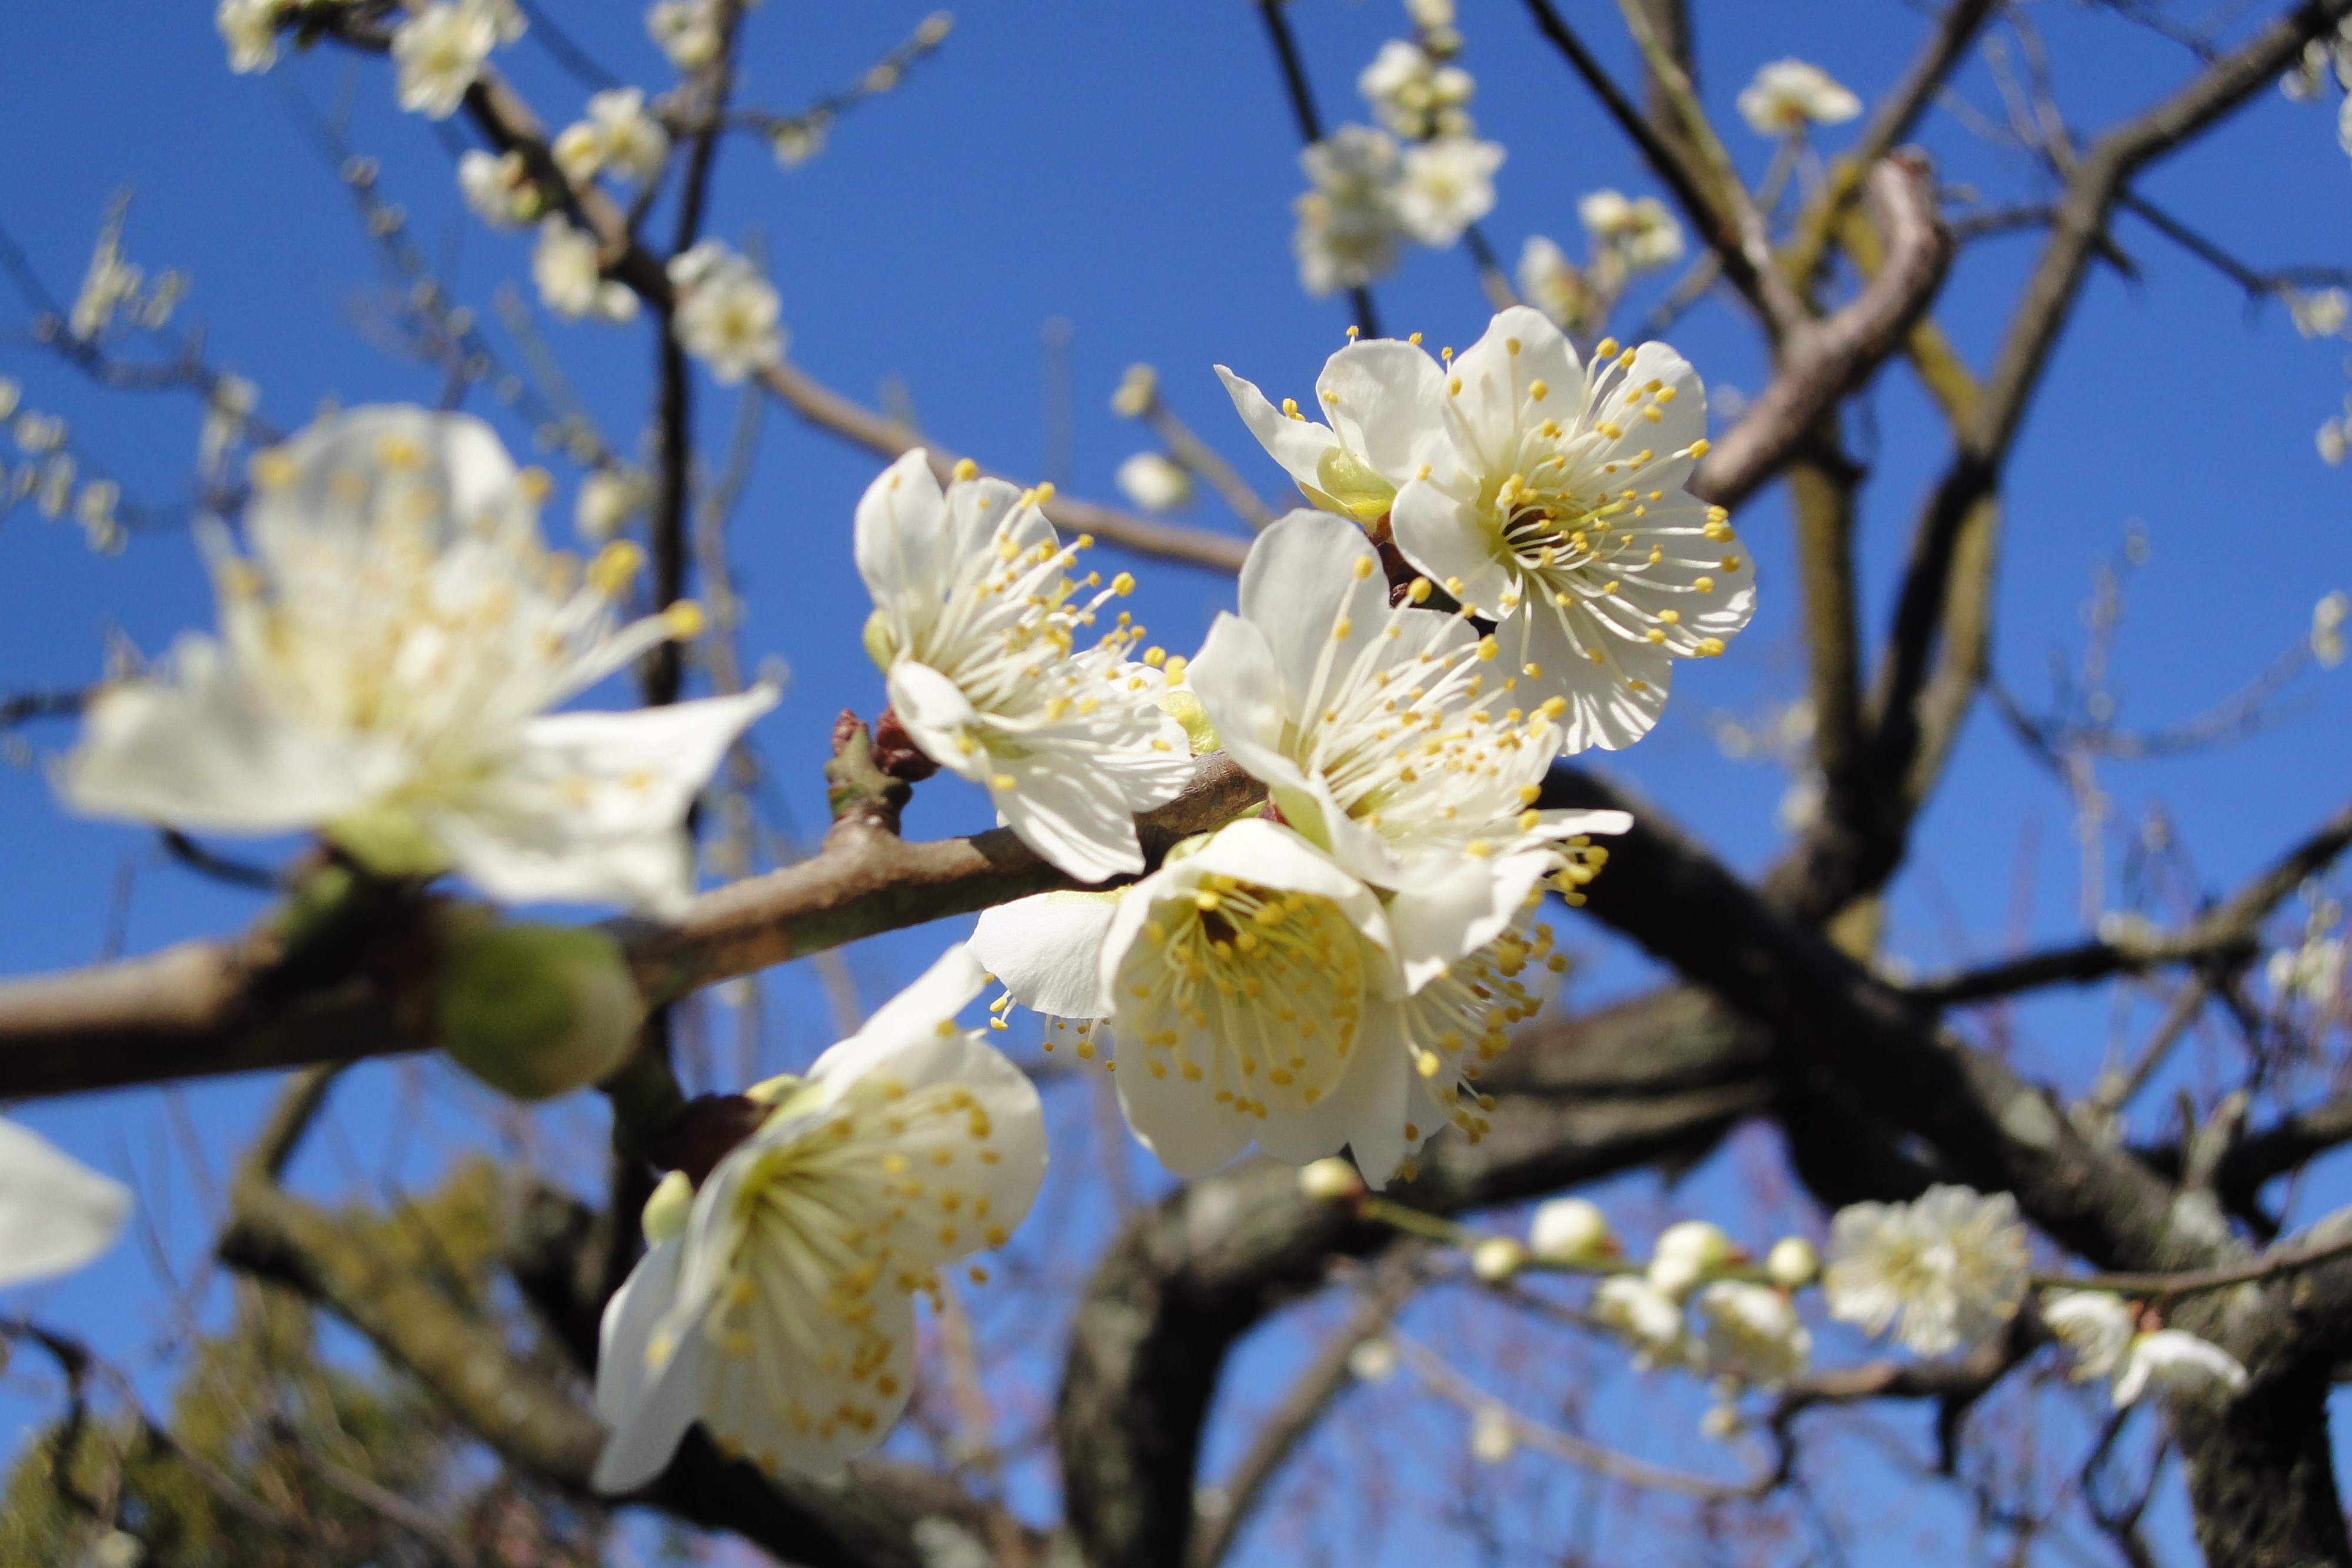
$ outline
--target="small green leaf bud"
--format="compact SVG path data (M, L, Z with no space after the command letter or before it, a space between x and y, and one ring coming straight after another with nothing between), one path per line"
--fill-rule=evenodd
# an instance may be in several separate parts
M440 1044L455 1061L480 1080L520 1100L544 1100L601 1081L621 1065L633 1047L646 1011L620 948L609 936L593 927L505 922L477 907L451 906L436 920L443 951L436 995Z

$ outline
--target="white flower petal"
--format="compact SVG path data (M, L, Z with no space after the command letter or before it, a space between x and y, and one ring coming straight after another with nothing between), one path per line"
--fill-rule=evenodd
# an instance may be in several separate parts
M956 682L933 668L908 658L891 665L887 683L892 708L909 737L930 760L971 780L984 781L993 770L989 757L971 734L981 716Z
M1112 1007L1102 979L1101 953L1120 894L1058 891L989 908L981 915L970 942L972 952L1004 986L1021 1006L1051 1017L1083 1020L1108 1017Z
M1529 894L1558 864L1548 852L1487 858L1431 856L1410 867L1388 904L1388 915L1407 987L1415 992L1451 965L1499 936L1523 911Z
M1511 581L1475 507L1430 481L1414 481L1401 487L1391 514L1391 528L1399 550L1436 585L1463 602L1486 608L1496 606Z
M1281 749L1288 705L1273 646L1258 623L1220 612L1202 648L1186 671L1186 683L1208 715L1221 746L1247 773L1267 783L1301 790L1309 787L1305 774Z
M1318 402L1344 446L1362 458L1393 486L1409 482L1423 463L1435 461L1444 443L1443 418L1446 378L1435 361L1419 346L1393 339L1375 339L1349 344L1331 356L1317 382Z
M878 606L904 603L932 604L943 597L950 587L953 560L947 533L945 496L930 467L927 451L918 447L900 455L866 488L855 509L854 550L857 570Z
M128 1187L82 1165L21 1124L0 1119L0 1286L64 1273L83 1267L112 1245L126 1219L132 1201Z
M1293 419L1275 407L1253 383L1240 378L1222 364L1215 368L1246 427L1279 465L1304 489L1318 486L1323 456L1340 448L1339 437L1329 427L1301 419Z

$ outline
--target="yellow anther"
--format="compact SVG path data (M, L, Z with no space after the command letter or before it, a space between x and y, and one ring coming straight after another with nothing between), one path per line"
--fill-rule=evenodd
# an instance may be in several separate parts
M1492 661L1497 656L1499 650L1496 638L1490 633L1481 638L1477 645L1477 655L1481 662Z
M1539 664L1532 661L1522 665L1522 674L1531 679L1540 679L1543 673Z
M1282 403L1282 411L1286 416L1295 420L1303 420L1303 415L1299 413L1296 399L1286 397Z
M1043 481L1036 486L1034 493L1034 504L1041 507L1050 503L1056 494L1056 487L1052 481ZM1078 548L1084 549L1092 542L1090 538L1082 535Z
M1353 576L1360 580L1369 578L1375 564L1372 557L1368 555L1357 558L1352 570Z
M1670 625L1679 623L1680 618L1678 612L1669 609L1659 612L1658 618L1661 622Z
M1523 812L1517 820L1517 824L1521 831L1529 831L1540 824L1540 812L1531 809Z
M646 552L633 541L623 539L607 543L592 562L587 572L588 581L594 590L606 597L612 597L625 588L644 564Z
M1409 587L1407 596L1412 603L1418 604L1425 602L1430 596L1433 586L1430 580L1424 577L1415 577Z
M1408 335L1408 342L1418 347L1423 341L1423 333L1415 331Z
M958 481L970 481L978 477L979 470L978 465L974 460L969 457L957 459L951 469L952 477Z
M664 612L666 628L670 637L679 641L688 641L699 636L706 628L709 619L700 605L692 600L679 600L667 606Z
M1110 584L1110 590L1116 595L1123 597L1132 592L1136 585L1136 580L1130 572L1121 571L1114 577Z
M1528 392L1531 400L1540 402L1547 397L1549 390L1547 382L1539 378L1529 382Z
M1724 652L1725 644L1721 639L1713 637L1700 639L1693 651L1700 656L1708 657L1718 656Z
M1141 662L1150 667L1158 668L1165 663L1167 656L1164 650L1160 646L1154 645L1144 652Z
M997 773L991 778L990 786L994 790L1007 791L1014 789L1017 785L1017 779L1013 775L1005 773Z
M1335 642L1345 642L1352 629L1351 619L1342 616L1334 624L1333 638Z
M1704 457L1711 449L1711 444L1703 437L1693 442L1687 450L1689 455L1695 458Z
M1540 796L1540 788L1537 783L1528 782L1517 787L1517 797L1523 805L1532 805Z
M555 484L551 475L542 467L532 465L524 467L518 476L518 486L533 505L542 505L553 494Z
M1449 377L1448 383L1449 393L1458 395L1461 392L1464 385L1461 379L1458 375Z
M1222 903L1222 894L1213 890L1204 888L1196 891L1193 895L1194 904L1198 909L1203 912L1211 912L1218 909Z
M1695 591L1702 594L1709 594L1713 592L1716 585L1713 577L1702 576L1696 580L1693 585Z
M1619 352L1619 343L1612 336L1604 339L1594 348L1595 361L1613 359Z

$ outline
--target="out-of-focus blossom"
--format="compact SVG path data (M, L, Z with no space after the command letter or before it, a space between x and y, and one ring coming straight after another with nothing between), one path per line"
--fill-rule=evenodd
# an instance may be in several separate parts
M1516 272L1518 292L1564 332L1580 335L1597 327L1607 302L1552 239L1538 234L1526 239Z
M705 240L668 262L668 275L679 296L672 321L681 346L708 367L720 384L738 384L750 375L781 361L787 336L781 324L781 302L775 289L750 261L717 240Z
M1195 492L1191 472L1161 453L1146 450L1132 455L1120 465L1114 478L1119 489L1137 507L1152 512L1174 511L1190 504Z
M1680 225L1661 201L1654 197L1628 198L1615 190L1603 188L1585 194L1578 203L1580 222L1595 239L1615 253L1632 271L1640 272L1670 265L1683 256L1685 244Z
M618 323L632 320L638 310L635 294L622 283L603 277L600 247L593 235L573 226L562 214L552 214L541 222L531 269L543 303L557 315L572 319L592 318Z
M1418 43L1391 39L1359 77L1359 90L1385 128L1410 141L1440 137L1467 137L1475 129L1465 110L1475 92L1475 83L1468 72L1456 66L1434 60Z
M215 14L216 28L227 47L231 71L241 74L268 70L278 56L277 38L279 19L285 9L285 0L220 0Z
M1964 1186L1938 1185L1910 1204L1855 1204L1839 1211L1832 1223L1831 1254L1822 1281L1831 1314L1877 1334L1889 1332L1917 1354L1935 1357L1983 1343L2012 1319L2029 1284L2027 1237L2013 1198L2006 1193L1984 1196Z
M1838 124L1855 118L1863 110L1859 99L1820 68L1803 60L1786 58L1763 66L1737 99L1738 111L1759 134L1775 137L1801 133L1811 124Z
M1406 233L1423 245L1438 248L1453 244L1470 225L1492 211L1496 199L1493 176L1507 156L1501 143L1476 141L1465 136L1447 136L1412 146L1403 152L1403 174L1394 200L1399 222Z
M1301 151L1300 162L1313 187L1295 202L1298 223L1293 239L1303 287L1311 296L1323 297L1364 285L1393 269L1397 259L1396 241L1402 231L1396 204L1405 168L1395 141L1383 131L1350 123Z
M493 7L478 0L437 0L421 10L408 14L394 30L390 48L396 67L396 95L400 109L436 120L448 118L459 107L485 61L500 40L500 21Z
M536 184L530 181L521 154L512 151L499 155L481 149L468 149L458 159L457 178L461 193L468 207L490 227L504 230L520 229L539 214L543 202Z

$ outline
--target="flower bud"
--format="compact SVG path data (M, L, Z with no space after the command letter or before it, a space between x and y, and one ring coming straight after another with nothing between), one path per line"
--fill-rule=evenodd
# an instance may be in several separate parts
M1498 1406L1486 1406L1476 1411L1472 1421L1470 1446L1475 1458L1485 1464L1499 1463L1510 1457L1517 1445L1516 1424L1507 1410Z
M1767 1278L1784 1290L1794 1291L1809 1285L1818 1277L1820 1266L1818 1255L1812 1245L1803 1238L1792 1236L1781 1239L1770 1249L1766 1260Z
M1528 1246L1536 1259L1546 1263L1570 1264L1588 1262L1616 1249L1616 1239L1602 1211L1592 1202L1577 1197L1550 1199L1537 1207L1530 1225Z
M1471 1252L1472 1271L1476 1278L1489 1283L1498 1283L1511 1279L1528 1260L1528 1251L1514 1239L1497 1236L1484 1239L1476 1243Z
M1349 1354L1348 1364L1350 1374L1360 1381L1370 1383L1383 1383L1393 1375L1397 1367L1397 1354L1393 1343L1384 1336L1375 1335L1360 1342Z
M540 1100L589 1085L606 1077L628 1057L646 1013L625 957L612 937L592 927L505 922L481 909L454 905L440 912L436 924L442 951L435 999L440 1045L475 1077L520 1100Z
M674 1170L665 1176L645 1203L641 1216L641 1230L648 1245L656 1245L684 1233L696 1190L685 1172Z
M1364 1183L1352 1164L1345 1158L1331 1156L1317 1160L1301 1168L1298 1175L1299 1190L1308 1198L1324 1201L1350 1200L1361 1196L1366 1190Z
M1731 1247L1727 1236L1711 1222L1684 1221L1668 1228L1658 1239L1648 1270L1648 1281L1655 1290L1679 1301L1730 1260Z

